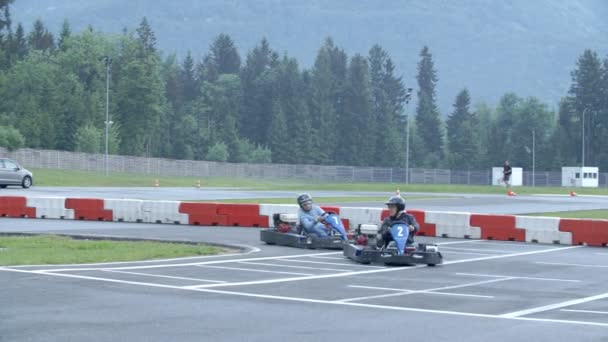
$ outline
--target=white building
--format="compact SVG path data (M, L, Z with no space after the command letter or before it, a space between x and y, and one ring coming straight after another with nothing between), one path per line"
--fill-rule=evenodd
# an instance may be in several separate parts
M511 186L523 186L523 169L521 168L512 167L512 174L510 178L510 182ZM505 186L503 180L504 176L503 171L503 167L492 167L492 185L497 186Z
M562 186L567 187L598 187L599 181L599 167L562 167Z

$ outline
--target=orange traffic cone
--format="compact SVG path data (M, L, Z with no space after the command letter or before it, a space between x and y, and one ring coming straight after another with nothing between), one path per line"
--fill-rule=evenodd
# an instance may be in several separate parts
M398 188L395 193L397 196L401 196L400 191Z
M155 179L154 187L155 185L155 187L159 187L160 185L159 179Z
M572 197L578 196L576 192L575 191L571 191L570 194L571 198Z
M517 194L510 189L509 189L507 193L507 196L517 196Z
M201 185L201 181L199 179L198 181L197 179L196 184L197 189L200 189Z

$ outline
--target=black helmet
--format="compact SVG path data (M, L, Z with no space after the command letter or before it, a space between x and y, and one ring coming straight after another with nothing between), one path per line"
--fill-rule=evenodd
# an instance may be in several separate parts
M300 207L306 202L312 202L313 199L312 198L309 194L302 194L297 197L297 202Z
M398 212L405 210L405 206L406 204L404 199L400 196L395 195L395 196L390 197L385 203L387 206L390 205L396 205Z

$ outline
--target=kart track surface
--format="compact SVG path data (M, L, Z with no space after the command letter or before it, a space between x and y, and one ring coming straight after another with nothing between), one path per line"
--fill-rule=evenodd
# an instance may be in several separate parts
M417 193L403 192L409 209L415 209L435 211L457 211L498 214L523 214L545 212L581 210L608 209L608 196L586 196L568 197L568 191L564 189L564 195L526 195L510 197L500 194L464 194L442 193ZM211 201L221 199L289 198L296 199L298 191L267 191L230 188L197 188L109 187L34 187L26 190L17 188L0 189L0 195L11 196L44 197L52 196L63 197L86 198L123 199L164 200L187 201L202 200ZM367 192L354 190L352 191L310 191L312 197L389 197L393 192ZM353 207L384 207L383 201L368 203L325 203L323 204ZM543 192L540 186L537 191ZM414 199L407 199L412 195ZM416 197L425 197L417 200Z
M568 340L585 341L608 341L608 249L602 248L417 237L417 242L438 242L445 264L435 267L386 267L382 265L360 265L344 258L342 252L298 249L264 245L259 242L259 229L22 219L0 218L0 231L78 234L230 243L248 247L244 252L226 255L139 262L75 265L0 267L0 282L4 285L0 297L0 341L7 341L285 341L328 341L395 340L458 341Z

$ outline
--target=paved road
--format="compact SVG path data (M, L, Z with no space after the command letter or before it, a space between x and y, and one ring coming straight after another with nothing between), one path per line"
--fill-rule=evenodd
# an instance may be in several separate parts
M166 261L76 266L19 267L0 268L0 323L0 341L243 341L331 341L392 340L397 336L433 341L519 341L533 337L535 341L605 341L608 334L608 273L602 271L608 264L607 249L597 248L431 238L418 240L440 242L446 263L436 268L418 267L401 268L358 265L331 251L311 251L263 245L258 242L259 230L248 228L217 228L94 222L14 219L0 218L0 231L23 231L92 234L232 243L253 247L248 254Z
M608 209L608 196L580 196L576 197L562 196L525 196L509 197L505 195L493 195L483 194L461 195L438 193L404 193L403 196L419 196L430 197L430 199L408 200L408 208L443 211L461 211L481 213L502 213L517 214L556 211L600 209ZM13 188L0 190L0 195L52 196L106 198L151 199L176 200L205 200L228 199L266 198L295 198L298 193L293 191L266 191L246 190L227 188L206 188L202 189L186 188L74 188L35 187L27 190ZM336 191L311 191L312 195L318 197L340 197L351 196L358 197L387 197L392 194L386 192ZM383 203L337 203L346 206L356 206L379 207Z

